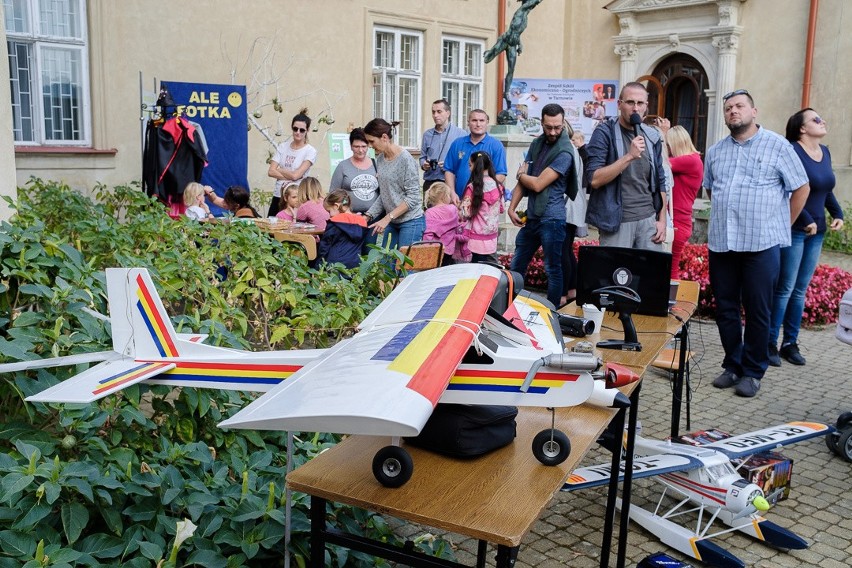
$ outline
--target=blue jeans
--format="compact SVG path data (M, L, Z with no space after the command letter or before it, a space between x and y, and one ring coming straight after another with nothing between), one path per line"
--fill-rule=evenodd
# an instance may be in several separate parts
M745 376L761 380L768 365L768 344L772 301L780 268L780 246L775 246L760 252L709 252L710 281L716 302L716 321L725 355L722 367L740 377ZM746 323L744 333L741 318L741 307L744 311Z
M780 275L774 293L769 342L771 344L777 344L780 330L783 322L783 331L782 346L796 342L800 328L807 289L819 260L824 237L824 232L808 236L802 230L792 229L792 243L790 247L782 248L780 252Z
M426 227L425 216L421 216L398 224L390 223L385 230L384 235L385 242L390 238L391 248L398 248L402 246L407 246L422 239Z
M526 224L520 230L516 238L514 255L511 264L511 269L524 275L537 249L541 246L543 250L544 266L548 281L547 298L555 307L559 306L560 300L563 292L562 255L562 249L565 238L565 221L560 219L546 220L532 219L528 218Z

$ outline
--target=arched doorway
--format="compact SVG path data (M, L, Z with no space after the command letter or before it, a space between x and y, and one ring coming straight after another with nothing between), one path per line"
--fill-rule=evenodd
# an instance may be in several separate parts
M703 155L706 149L707 129L707 112L708 102L705 92L708 88L707 74L697 60L690 56L682 53L676 53L662 60L650 75L640 77L639 81L646 82L649 92L649 115L663 116L670 119L672 124L682 126L689 132L696 147Z

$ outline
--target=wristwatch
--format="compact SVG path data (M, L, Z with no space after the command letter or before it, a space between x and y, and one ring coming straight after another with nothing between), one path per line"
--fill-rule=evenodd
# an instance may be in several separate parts
M390 221L393 221L395 218L393 213L392 212L388 214Z

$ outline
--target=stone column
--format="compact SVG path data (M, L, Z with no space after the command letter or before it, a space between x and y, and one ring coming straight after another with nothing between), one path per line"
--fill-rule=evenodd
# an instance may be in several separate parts
M716 93L717 108L708 107L708 113L715 113L713 120L714 129L713 136L709 141L716 142L725 136L727 132L724 121L722 96L742 86L735 85L736 59L738 48L738 34L729 33L724 35L717 35L713 37L712 44L718 51L718 57Z
M615 45L614 52L621 57L620 66L620 83L622 87L626 82L634 81L637 77L637 62L638 46L634 43L624 43Z

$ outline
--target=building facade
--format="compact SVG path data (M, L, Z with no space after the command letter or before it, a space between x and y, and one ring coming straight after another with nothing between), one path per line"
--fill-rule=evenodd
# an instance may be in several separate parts
M423 131L431 126L430 102L444 96L453 102L453 122L464 128L467 109L484 107L493 119L499 110L501 79L496 61L485 66L481 56L509 22L518 3L510 0L255 0L238 4L216 0L197 2L154 0L2 0L4 35L1 73L11 80L0 82L0 99L7 111L0 113L0 169L10 173L0 178L0 195L11 195L32 176L64 181L84 192L98 183L117 185L141 178L143 102L154 99L158 80L245 85L250 116L248 180L252 188L271 189L266 163L275 143L287 139L290 118L305 106L316 121L308 139L320 152L313 173L326 184L330 177L328 135L362 125L376 116L399 121L398 142L415 150ZM831 145L841 201L852 199L852 129L842 97L852 80L848 26L852 8L843 0L546 0L531 11L514 77L543 78L612 78L624 82L641 78L652 91L652 111L687 127L701 150L727 134L719 107L722 94L745 87L754 95L760 124L782 133L788 116L800 108L804 97L830 124L826 142ZM808 24L814 21L813 48L808 49ZM810 81L803 75L810 61Z

